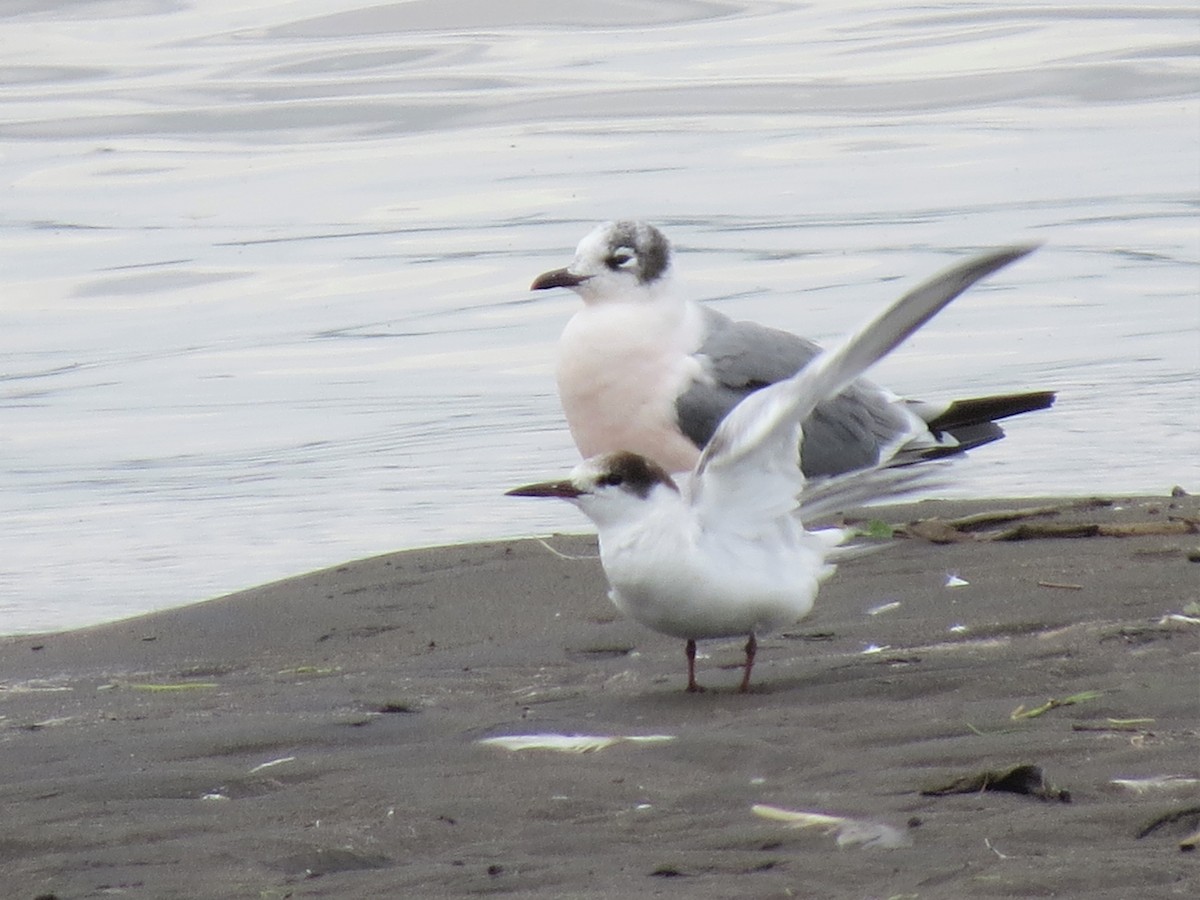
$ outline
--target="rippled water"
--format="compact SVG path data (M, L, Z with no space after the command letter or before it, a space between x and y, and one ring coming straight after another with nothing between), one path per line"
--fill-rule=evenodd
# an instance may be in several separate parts
M643 216L665 228L691 290L729 313L831 340L918 279L980 247L1036 239L1046 247L962 300L874 373L907 395L937 397L1053 385L1062 392L1056 409L1014 423L1007 438L956 469L958 496L1163 492L1178 483L1199 488L1200 336L1200 21L1186 1L1122 8L1081 3L819 4L736 2L404 2L370 6L367 0L27 2L0 9L0 236L0 633L76 625L186 602L381 551L586 525L569 507L502 498L504 487L566 470L576 459L552 390L553 344L576 299L527 293L533 275L568 262L577 240L599 219Z

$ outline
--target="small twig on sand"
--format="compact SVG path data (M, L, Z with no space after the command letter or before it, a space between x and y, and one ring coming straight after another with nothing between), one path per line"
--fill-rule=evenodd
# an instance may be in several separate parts
M596 554L576 556L564 553L555 549L544 539L538 538L537 541L540 545L556 557L568 561L578 561L596 559L600 558Z
M989 839L985 837L984 840L985 846L998 856L1001 859L1009 859L1010 857L1000 851L991 844Z

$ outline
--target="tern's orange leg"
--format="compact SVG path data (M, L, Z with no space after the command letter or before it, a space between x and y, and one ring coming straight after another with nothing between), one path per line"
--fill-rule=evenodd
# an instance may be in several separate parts
M745 646L745 664L743 678L739 688L739 692L744 693L749 691L751 673L756 653L757 643L755 635L751 633Z
M694 639L688 639L686 645L686 653L688 665L688 682L686 690L689 692L703 692L704 688L697 683L695 679L695 668L696 644Z

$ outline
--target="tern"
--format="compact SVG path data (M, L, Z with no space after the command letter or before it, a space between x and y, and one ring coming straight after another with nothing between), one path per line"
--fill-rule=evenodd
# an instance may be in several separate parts
M570 288L585 304L569 321L560 339L556 372L559 395L570 431L583 458L623 449L645 455L672 474L692 470L719 423L746 395L793 375L817 356L821 348L813 341L751 322L739 322L683 296L674 283L671 244L656 227L639 221L604 222L581 240L570 266L541 274L530 289ZM1004 436L997 419L1052 406L1056 395L1049 391L1008 394L939 403L905 400L862 378L850 381L840 394L828 396L812 408L804 427L803 470L807 476L833 475L875 465L884 457L897 465L961 453Z
M1033 251L1033 246L1014 246L980 255L918 286L834 348L820 353L799 373L749 394L718 424L687 479L677 482L664 467L641 454L622 449L590 457L578 465L567 479L527 485L506 492L512 496L561 498L575 504L597 526L601 562L610 587L609 597L619 610L655 631L686 640L689 691L701 690L695 679L696 640L746 636L741 692L748 691L759 635L794 623L810 613L821 582L831 575L851 533L840 528L807 529L803 523L833 511L907 491L921 484L928 467L889 467L887 458L868 469L807 482L796 462L796 447L802 446L803 425L815 408L833 397L978 280Z

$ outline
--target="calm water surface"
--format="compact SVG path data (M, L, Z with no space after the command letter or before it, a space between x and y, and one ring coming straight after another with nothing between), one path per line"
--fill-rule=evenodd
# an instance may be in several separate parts
M570 507L502 498L505 487L565 471L575 460L550 377L554 342L577 300L526 292L536 273L567 263L576 241L599 219L648 217L672 237L689 290L731 314L831 340L917 280L981 247L1038 239L1045 248L960 301L874 373L907 395L934 397L1053 386L1062 392L1055 410L1013 423L1009 437L957 467L955 496L1163 492L1176 484L1200 490L1200 77L1200 22L1190 1L1106 7L1087 3L655 2L263 0L24 2L0 8L0 503L0 633L80 625L178 604L391 549L587 527Z

